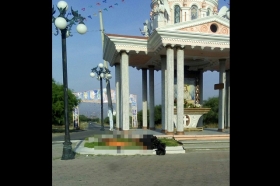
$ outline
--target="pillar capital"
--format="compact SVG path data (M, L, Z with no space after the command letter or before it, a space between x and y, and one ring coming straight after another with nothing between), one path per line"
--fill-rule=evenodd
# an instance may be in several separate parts
M176 49L181 49L181 50L185 48L185 45L176 45Z
M166 45L163 45L166 49L169 48L173 49L175 45L168 44L164 44Z
M120 54L125 53L126 53L128 56L130 51L128 50L117 50Z

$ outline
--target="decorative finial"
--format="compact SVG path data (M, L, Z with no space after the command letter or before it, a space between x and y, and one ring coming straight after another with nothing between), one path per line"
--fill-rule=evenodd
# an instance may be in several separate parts
M187 0L184 0L183 5L185 7L187 7Z
M206 3L205 0L202 2L202 8L205 8L206 7Z

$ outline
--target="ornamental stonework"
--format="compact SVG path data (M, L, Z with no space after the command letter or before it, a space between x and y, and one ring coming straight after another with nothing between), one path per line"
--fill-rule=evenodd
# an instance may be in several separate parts
M190 27L187 27L179 29L181 31L194 32L207 33L214 34L218 34L229 35L229 28L217 22L209 22L209 23L201 25L194 26ZM216 31L214 30L213 32L213 28L211 31L211 25L215 25L217 29Z
M183 7L187 7L188 3L187 4L187 0L184 0L183 5Z

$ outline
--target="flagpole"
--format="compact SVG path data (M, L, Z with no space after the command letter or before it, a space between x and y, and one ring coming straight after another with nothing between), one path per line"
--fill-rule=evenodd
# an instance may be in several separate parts
M111 94L110 83L109 79L106 79L106 87L107 93L108 103L108 107L111 111L113 114L113 108ZM104 46L104 32L103 21L102 12L103 11L99 10L100 24L101 37L102 45L102 55L104 51L103 52ZM108 69L108 65L107 61L103 60L104 66L104 67ZM103 89L102 92L103 94Z

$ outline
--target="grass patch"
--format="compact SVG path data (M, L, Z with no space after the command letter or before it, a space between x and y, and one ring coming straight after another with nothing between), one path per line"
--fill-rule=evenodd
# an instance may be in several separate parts
M121 146L121 150L142 150L145 148L142 146ZM95 149L98 150L118 150L118 147L116 146L96 146Z
M85 142L84 145L84 147L90 148L94 148L96 146L106 146L106 143L104 142Z
M173 139L163 138L158 138L158 139L161 143L165 143L167 147L168 146L181 146L181 144L177 141Z
M103 149L117 149L117 146L121 146L123 150L124 149L143 149L143 147L142 142L140 142L136 140L128 138L119 138L117 139L105 140L101 142L86 142L84 143L84 147L90 148Z
M86 142L84 143L84 147L90 148L103 149L117 149L117 146L121 146L122 149L128 149L126 150L133 149L143 149L143 145L142 142L139 142L139 139L127 138L114 138L109 141L105 142L105 138L103 142ZM159 141L166 144L166 146L180 146L183 144L181 144L177 141L173 139L167 138L158 138Z
M106 122L102 123L105 125L103 126L110 126L109 123L105 123ZM92 122L94 123L101 126L101 123L99 122Z

